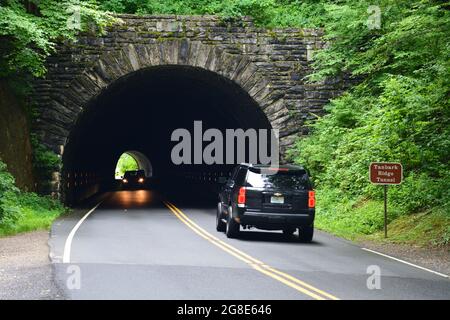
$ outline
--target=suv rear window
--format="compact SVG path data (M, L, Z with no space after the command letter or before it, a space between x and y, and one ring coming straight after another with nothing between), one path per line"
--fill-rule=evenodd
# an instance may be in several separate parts
M248 172L247 179L247 186L251 187L260 188L292 189L295 190L306 190L311 189L310 184L307 173L303 170L285 171L277 171L274 173L269 174L265 172L258 169L251 168Z

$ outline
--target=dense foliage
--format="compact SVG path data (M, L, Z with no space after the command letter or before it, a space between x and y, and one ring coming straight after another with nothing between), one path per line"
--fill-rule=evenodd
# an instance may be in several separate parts
M381 9L381 24L379 29L369 29L366 25L370 1L360 1L354 5L344 4L327 6L328 21L325 26L327 37L331 42L330 46L317 54L315 64L317 72L310 78L318 81L326 76L336 76L346 72L361 78L361 83L341 97L331 102L327 108L329 113L311 125L313 133L310 137L299 141L292 155L296 161L307 165L313 171L318 187L323 190L324 202L327 206L322 215L326 225L343 224L338 228L353 228L355 233L371 233L381 228L382 222L380 215L371 217L368 200L381 198L381 188L368 184L368 166L371 161L399 161L404 165L405 179L401 186L389 188L390 200L393 205L391 219L403 214L427 210L429 214L446 212L440 221L446 225L446 240L450 235L450 109L448 100L450 85L449 75L450 65L450 14L441 2L429 1L386 1L378 2ZM361 205L365 208L360 215L355 214ZM345 210L346 205L354 210Z
M0 160L0 236L49 227L53 220L64 211L64 207L57 201L48 197L40 196L31 192L21 192L15 185L15 181L12 175L8 172L5 164Z
M112 18L107 14L98 10L95 1L81 1L67 0L63 1L53 0L0 0L0 77L8 77L21 78L29 75L42 76L45 72L44 60L55 50L56 42L63 40L74 40L77 33L81 30L88 30L92 28L101 32L105 26L112 22Z
M107 10L122 13L149 14L171 14L184 15L188 14L201 15L217 15L227 19L237 19L243 16L251 16L258 25L269 27L281 26L316 26L325 21L324 12L324 1L320 0L209 0L112 0L99 0L101 8Z

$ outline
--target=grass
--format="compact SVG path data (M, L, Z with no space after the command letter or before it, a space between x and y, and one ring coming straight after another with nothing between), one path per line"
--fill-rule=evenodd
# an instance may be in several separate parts
M402 216L392 222L388 227L388 241L394 243L404 243L416 245L423 247L433 246L436 247L444 247L450 245L450 215L444 208L437 208L436 209L416 214ZM382 242L386 241L383 232L378 232L366 237L370 240Z
M449 207L436 207L423 212L408 214L401 213L403 209L388 203L388 239L384 239L383 227L384 223L383 201L360 198L356 199L347 198L335 190L317 190L317 212L315 224L317 228L350 240L366 240L414 245L424 247L445 247L450 246L450 212Z
M48 230L54 220L67 210L60 202L48 197L39 196L33 193L27 193L21 192L10 198L7 203L10 212L7 217L4 217L0 223L0 237L13 235L24 232L28 232L38 230Z

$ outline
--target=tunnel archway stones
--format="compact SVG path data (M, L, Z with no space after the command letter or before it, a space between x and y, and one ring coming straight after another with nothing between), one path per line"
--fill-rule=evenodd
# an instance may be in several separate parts
M290 124L291 128L296 126L291 112L287 109L283 99L279 96L278 92L271 90L272 86L266 75L247 57L241 55L228 53L216 47L196 41L192 43L185 40L171 40L152 45L138 45L128 44L125 48L101 56L95 64L73 80L72 85L69 89L70 101L77 106L86 106L91 99L97 96L112 83L135 72L153 67L172 65L200 68L220 75L229 81L233 81L246 91L250 96L260 107L266 115L273 128L281 131L280 140L284 140L283 128ZM286 142L280 141L280 146L286 146ZM185 56L180 59L181 51ZM183 64L183 60L187 63L192 62L192 64Z

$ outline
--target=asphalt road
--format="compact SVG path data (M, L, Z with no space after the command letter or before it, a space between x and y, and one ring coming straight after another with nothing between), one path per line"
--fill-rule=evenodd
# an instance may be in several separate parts
M199 204L186 203L182 200L164 198L155 191L122 191L106 194L101 198L103 202L86 217L87 209L79 209L77 213L60 219L53 225L50 244L56 284L68 299L288 299L450 299L450 279L367 251L351 243L322 232L316 232L314 242L310 244L299 243L294 237L287 239L281 233L255 230L244 231L241 239L227 239L224 233L215 232L215 208ZM379 282L372 274L380 272Z

